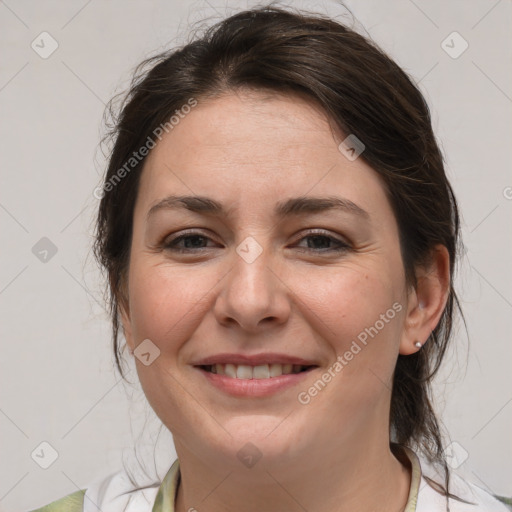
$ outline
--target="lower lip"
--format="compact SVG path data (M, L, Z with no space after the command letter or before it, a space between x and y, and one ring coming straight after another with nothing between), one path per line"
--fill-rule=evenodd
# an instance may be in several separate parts
M210 383L218 389L230 395L241 397L262 397L269 396L278 392L283 391L296 385L303 381L313 370L306 371L295 374L290 374L264 379L241 379L228 377L224 375L211 373L201 368L196 367L205 377Z

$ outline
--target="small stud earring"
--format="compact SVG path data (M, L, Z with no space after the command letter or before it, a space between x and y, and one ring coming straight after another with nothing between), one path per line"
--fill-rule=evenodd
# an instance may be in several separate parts
M422 343L418 341L417 342L416 340L415 345L419 350L422 346Z

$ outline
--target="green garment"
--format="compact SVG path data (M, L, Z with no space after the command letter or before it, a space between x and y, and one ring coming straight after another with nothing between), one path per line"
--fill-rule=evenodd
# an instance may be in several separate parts
M174 502L179 481L180 476L179 467L179 460L177 459L172 465L165 477L159 489L151 512L174 512ZM57 500L41 508L31 511L32 512L83 512L84 497L86 490L84 489L71 494Z
M64 497L49 504L31 512L82 512L84 499L85 489L84 489Z

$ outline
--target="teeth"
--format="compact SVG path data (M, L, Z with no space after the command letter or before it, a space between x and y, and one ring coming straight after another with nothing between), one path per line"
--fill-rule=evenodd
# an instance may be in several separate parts
M283 375L299 373L303 367L302 365L282 364L266 364L253 366L247 365L221 364L216 364L208 367L208 370L212 373L222 375L226 375L227 377L247 380L250 379L266 379Z
M237 374L235 365L231 364L226 364L224 368L225 375L232 378L237 378Z
M269 378L270 376L269 366L265 364L266 365L263 365L255 366L252 371L253 371L253 378L256 379L262 379Z
M243 365L238 365L236 369L236 377L239 379L251 379L253 376L253 371L251 366Z
M283 374L283 369L282 365L278 364L271 364L269 374L270 372L270 377L275 377L279 376Z

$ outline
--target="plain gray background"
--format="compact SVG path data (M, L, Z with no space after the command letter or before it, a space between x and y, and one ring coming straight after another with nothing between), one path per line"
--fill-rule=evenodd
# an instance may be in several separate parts
M0 72L2 183L0 191L0 217L2 240L0 275L1 332L0 387L0 510L29 510L83 487L94 478L135 464L134 445L150 473L163 475L175 456L170 435L163 431L157 440L160 425L137 387L124 384L113 370L109 321L102 302L102 281L91 254L92 222L98 202L93 196L105 163L98 149L104 104L127 84L132 68L148 55L186 41L190 24L207 17L210 24L235 11L254 6L256 2L116 1L8 1L0 3L0 37L4 56ZM453 444L449 455L452 466L462 475L491 492L512 496L512 385L510 377L512 316L511 241L512 180L511 173L512 52L510 42L512 6L510 0L484 1L359 0L346 2L358 20L355 28L377 41L419 84L431 108L435 130L445 155L447 171L461 207L465 253L458 271L456 283L468 323L469 341L460 321L454 345L435 389L440 412ZM345 10L334 1L291 3L295 6L330 14L351 24ZM48 32L59 47L45 59L30 46L34 40L39 52L50 51L52 42L43 32ZM41 442L49 443L59 456L47 470L39 466L50 461L53 451ZM49 247L48 237L55 249L41 259L40 247Z

